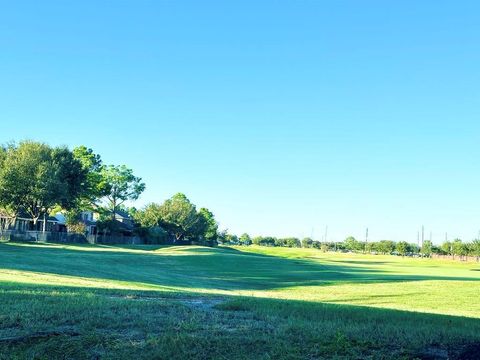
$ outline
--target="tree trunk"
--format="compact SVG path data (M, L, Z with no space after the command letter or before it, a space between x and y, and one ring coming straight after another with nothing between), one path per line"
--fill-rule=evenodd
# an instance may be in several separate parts
M46 214L44 212L43 221L43 225L42 232L44 233L46 232L47 218Z

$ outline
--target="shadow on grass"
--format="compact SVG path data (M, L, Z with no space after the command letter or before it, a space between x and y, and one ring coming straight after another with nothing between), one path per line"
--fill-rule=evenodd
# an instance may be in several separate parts
M175 294L158 291L138 291L44 285L25 285L0 283L0 336L25 336L25 341L13 343L0 341L0 353L25 357L33 352L39 358L98 358L107 355L111 358L130 358L134 356L139 359L162 358L227 358L231 359L258 358L292 359L311 358L377 358L390 359L427 357L432 348L445 352L453 359L460 355L465 345L480 341L480 320L460 317L417 313L403 311L301 301L225 296L212 298L190 293ZM67 335L43 339L28 338L30 334L41 331L46 333L56 329L72 329L79 335L73 338Z
M301 258L289 258L244 252L229 248L173 247L147 246L145 251L143 247L86 246L66 247L59 245L28 245L11 243L0 245L0 268L5 269L87 278L98 280L113 280L147 284L156 286L207 289L234 290L268 290L298 286L322 286L347 283L397 282L401 281L446 280L479 281L480 277L397 274L378 267L358 266L357 262L341 264Z

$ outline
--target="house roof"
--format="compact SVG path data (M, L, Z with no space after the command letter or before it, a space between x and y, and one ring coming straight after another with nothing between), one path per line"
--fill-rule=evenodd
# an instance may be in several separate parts
M122 218L129 219L131 218L129 214L126 212L121 210L117 210L115 213L115 215Z
M19 213L16 218L28 220L32 220L32 218L29 214L22 210ZM57 223L61 221L60 220L53 216L48 216L47 221L48 222L53 222ZM4 212L0 210L0 217L10 217L9 215ZM43 216L39 218L38 221L43 221Z

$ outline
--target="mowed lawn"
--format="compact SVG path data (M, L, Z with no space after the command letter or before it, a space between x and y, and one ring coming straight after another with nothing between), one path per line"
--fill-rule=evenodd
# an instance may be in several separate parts
M134 247L4 243L0 247L0 359L183 359L187 358L214 359L413 359L467 359L480 351L480 264L382 256L323 253L318 250L253 247L235 247L227 248L138 246Z

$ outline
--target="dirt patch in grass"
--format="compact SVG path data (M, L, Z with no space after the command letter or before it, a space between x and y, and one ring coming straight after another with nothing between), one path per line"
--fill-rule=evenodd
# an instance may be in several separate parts
M174 302L180 303L191 307L196 308L207 309L212 308L224 301L224 298L205 298L183 297L185 298L177 297L168 297L145 295L109 295L108 298L115 299L119 299L141 301L151 301Z

